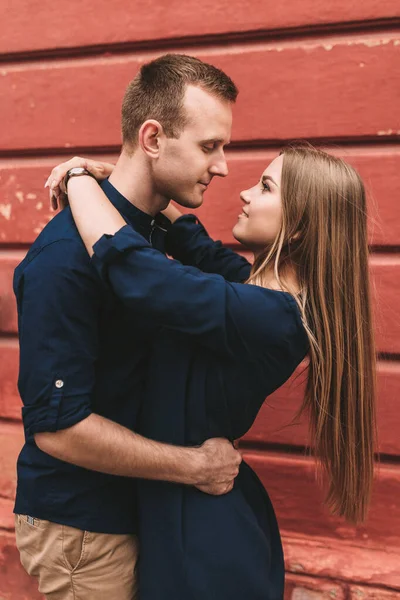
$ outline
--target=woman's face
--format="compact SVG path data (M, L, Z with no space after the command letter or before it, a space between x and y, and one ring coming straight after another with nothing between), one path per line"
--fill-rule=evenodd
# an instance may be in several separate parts
M263 173L260 180L254 187L241 192L240 197L244 204L236 224L233 229L233 235L238 241L248 247L256 254L264 249L275 240L280 229L282 220L281 190L281 177L283 161L283 154L274 159Z

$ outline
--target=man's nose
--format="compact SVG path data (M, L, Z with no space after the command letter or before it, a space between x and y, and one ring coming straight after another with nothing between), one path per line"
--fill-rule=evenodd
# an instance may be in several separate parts
M229 172L226 159L224 154L223 154L216 160L215 160L209 170L214 176L219 176L223 177L227 176Z

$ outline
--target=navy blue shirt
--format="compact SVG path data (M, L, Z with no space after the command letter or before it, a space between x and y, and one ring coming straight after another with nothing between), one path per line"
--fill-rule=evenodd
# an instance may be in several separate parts
M45 227L15 272L14 289L17 298L20 353L19 389L23 404L22 414L26 441L18 459L18 479L15 512L91 531L110 533L136 533L136 482L132 479L99 473L65 463L41 451L35 444L34 433L53 432L70 427L94 412L134 430L137 426L138 415L143 396L143 381L153 330L127 309L102 282L92 265L73 221L70 209L66 208ZM162 251L164 234L152 217L135 208L107 180L102 183L103 190L128 223Z
M167 233L166 251L182 262L170 261L153 250L147 241L126 225L113 236L103 236L95 246L93 263L124 304L143 319L156 323L160 330L152 349L139 431L147 437L173 444L200 444L210 437L221 436L236 440L248 431L266 397L285 382L302 360L308 349L308 341L296 302L290 294L241 283L249 277L251 267L246 260L211 239L194 216L186 216L177 220ZM141 600L205 600L282 600L284 593L284 561L279 531L273 508L266 491L252 469L243 461L233 489L227 496L209 496L192 487L161 482L141 480L138 484L140 557L139 570Z

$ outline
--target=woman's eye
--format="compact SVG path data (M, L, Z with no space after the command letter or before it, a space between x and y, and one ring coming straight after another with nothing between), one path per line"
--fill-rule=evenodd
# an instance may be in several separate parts
M268 183L264 181L265 182L261 182L262 188L263 193L265 191L271 191L271 189Z

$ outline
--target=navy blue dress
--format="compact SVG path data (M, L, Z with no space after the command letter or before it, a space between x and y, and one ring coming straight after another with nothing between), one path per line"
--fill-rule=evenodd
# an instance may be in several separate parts
M150 247L148 242L127 225L113 236L103 236L95 246L94 263L121 300L134 311L137 318L159 331L147 375L147 392L140 419L140 433L155 440L180 445L197 445L211 437L222 436L233 440L241 437L248 431L266 397L286 381L304 357L309 346L296 303L289 294L239 283L248 277L251 267L246 260L210 238L195 217L187 216L178 220L167 233L167 252L182 262L172 261ZM209 496L190 486L143 480L139 482L140 600L282 600L284 585L284 560L278 526L269 497L253 470L243 461L233 491L223 496Z

